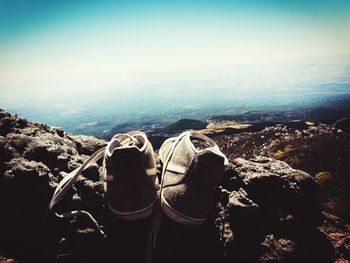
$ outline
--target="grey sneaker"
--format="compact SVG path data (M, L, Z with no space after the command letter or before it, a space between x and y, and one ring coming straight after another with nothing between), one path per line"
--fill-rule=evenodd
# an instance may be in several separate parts
M207 218L212 207L213 201L213 193L220 181L228 160L212 139L196 132L185 132L176 137L167 139L162 145L159 153L160 159L163 164L161 199L161 206L166 215L178 223L189 225L197 225L203 223Z
M124 134L115 135L106 147L104 158L103 172L104 188L106 195L108 205L117 218L128 220L136 220L146 218L152 214L157 198L158 180L157 180L153 148L144 133L139 131L135 131Z

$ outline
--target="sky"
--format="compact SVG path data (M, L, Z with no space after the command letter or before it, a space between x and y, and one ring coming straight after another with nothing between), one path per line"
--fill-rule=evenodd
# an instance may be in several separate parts
M177 86L194 81L221 80L227 79L238 72L243 76L245 68L258 72L272 65L278 66L281 61L285 61L350 54L350 0L344 0L260 0L170 1L52 0L0 0L0 102L22 103L20 98L45 99L66 94L78 96L111 90L121 94L137 90L144 92L163 83L171 84Z

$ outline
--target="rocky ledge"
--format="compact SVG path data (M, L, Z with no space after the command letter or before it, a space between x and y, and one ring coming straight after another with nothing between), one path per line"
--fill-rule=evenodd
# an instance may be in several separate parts
M89 221L81 217L64 220L46 213L48 203L58 182L69 172L75 169L93 152L107 143L90 136L74 136L60 129L28 121L0 110L0 256L0 262L144 262L145 247L150 221L126 222L114 218L106 208L100 180L101 163L94 165L85 171L75 184L71 192L62 202L62 210L83 209L92 213L102 226L108 236L102 237ZM161 229L159 234L153 262L336 262L348 262L350 255L350 243L349 226L338 217L325 213L320 204L319 197L323 187L311 176L305 172L291 168L287 163L271 158L251 155L248 159L230 158L230 163L215 194L216 202L207 221L199 227L190 227L177 224L163 215ZM226 150L235 151L229 148L230 143L226 137ZM329 228L338 230L331 236Z

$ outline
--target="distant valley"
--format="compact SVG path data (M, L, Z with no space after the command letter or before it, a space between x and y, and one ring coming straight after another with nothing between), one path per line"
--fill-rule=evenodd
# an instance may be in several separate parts
M269 126L273 126L277 124L282 124L291 129L305 130L309 126L319 122L330 124L336 124L346 130L350 129L350 108L344 107L340 109L336 108L319 108L289 110L283 111L249 111L238 114L228 115L214 115L202 120L192 119L181 119L172 123L162 122L128 122L116 125L105 133L100 134L100 138L109 140L114 135L118 133L124 133L133 130L141 130L147 133L155 148L158 148L165 139L176 134L189 129L197 130L200 132L209 136L238 134L244 132L255 132L260 131Z

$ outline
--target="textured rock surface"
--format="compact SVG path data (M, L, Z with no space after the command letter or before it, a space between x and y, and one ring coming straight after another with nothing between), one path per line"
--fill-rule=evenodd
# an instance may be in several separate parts
M101 163L97 164L86 170L75 184L71 192L62 202L60 210L84 209L92 213L103 227L107 234L107 238L102 238L89 221L80 217L69 220L61 220L49 214L44 225L43 221L47 206L56 185L66 174L76 168L93 152L107 143L90 136L74 136L65 132L61 129L27 121L0 110L0 256L0 262L64 262L143 262L150 220L135 222L127 222L116 219L105 207L104 196L99 178ZM265 157L235 158L227 152L231 162L215 195L216 203L206 223L198 227L192 227L176 224L164 215L156 249L153 262L331 262L349 259L350 227L339 218L323 212L317 198L322 191L321 186L308 174L302 171L293 169L284 162ZM227 139L224 151L228 150L234 139ZM223 142L223 138L218 138L218 144Z
M332 245L317 228L322 225L323 217L319 203L315 199L315 195L321 186L309 175L302 171L293 169L284 162L264 157L256 157L249 160L238 158L232 161L233 165L227 175L226 181L220 190L225 193L230 192L227 198L221 198L218 206L221 211L216 222L219 228L226 225L221 237L224 243L225 253L230 260L238 262L334 262L334 250ZM232 233L227 236L227 232Z
M322 224L319 228L332 243L335 248L336 253L336 262L349 262L350 218L350 135L344 127L340 128L337 123L334 125L327 125L320 123L308 123L307 127L297 126L293 128L289 127L289 124L281 125L269 126L258 132L246 132L239 134L216 136L215 140L230 160L240 157L248 159L256 155L268 156L285 162L295 169L300 169L308 173L322 185L316 199L321 204L324 220ZM302 189L309 189L309 187L303 185ZM305 202L305 208L307 211L308 206Z
M47 231L60 226L53 223L48 230L43 223L48 203L57 184L65 173L71 171L77 167L95 150L99 149L105 142L85 136L79 137L69 135L62 130L37 123L29 122L19 117L0 111L0 209L1 213L0 222L0 251L12 256L21 261L33 262L39 260L45 254L45 250L55 250L54 246L49 248L48 239L55 236ZM96 212L103 202L100 190L96 191L96 186L99 182L89 181L90 177L98 178L98 171L96 166L86 171L87 177L81 178L75 187L80 196L76 194L69 205L85 207Z
M13 259L5 257L0 255L0 263L16 263L17 261Z

